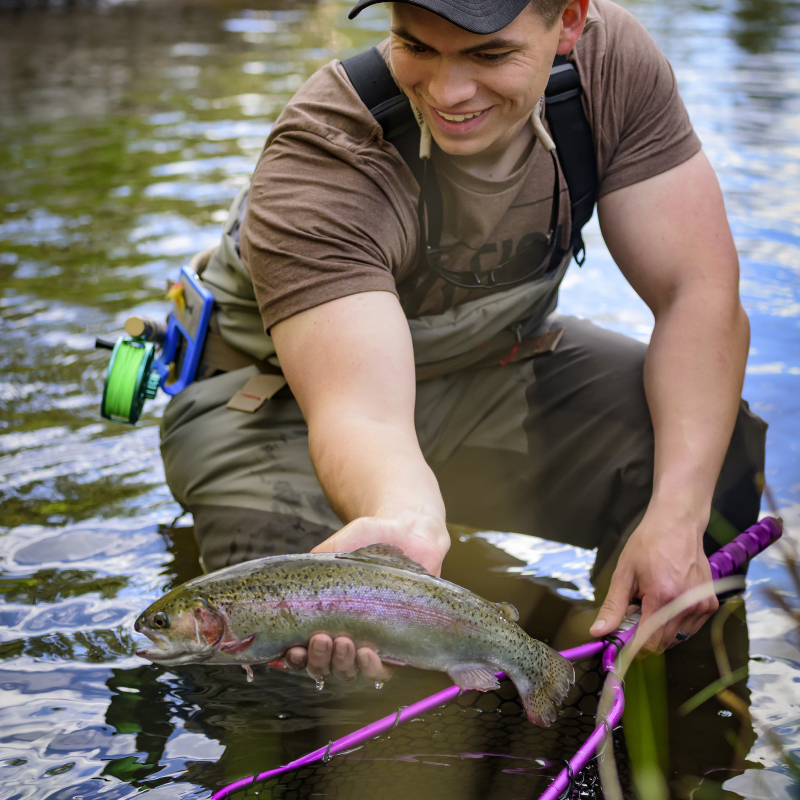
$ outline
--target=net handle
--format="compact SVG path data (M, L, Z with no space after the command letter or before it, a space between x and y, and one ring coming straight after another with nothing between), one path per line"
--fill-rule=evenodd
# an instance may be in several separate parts
M358 745L409 720L422 715L455 699L462 691L456 686L452 686L389 715L280 767L241 779L224 787L213 794L209 800L222 800L238 790L332 756ZM581 746L569 765L574 774L578 774L593 756L606 735L620 720L624 706L623 688L613 671L614 660L620 647L631 638L635 631L635 627L625 631L616 633L612 642L597 640L561 653L574 662L603 651L603 668L608 674L607 680L616 682L612 704L604 724L598 726ZM771 518L765 518L741 534L709 558L713 572L715 563L721 572L714 579L741 567L744 563L778 539L782 533L782 522ZM569 769L565 767L539 800L557 800L569 784ZM499 671L496 675L500 680L507 676Z

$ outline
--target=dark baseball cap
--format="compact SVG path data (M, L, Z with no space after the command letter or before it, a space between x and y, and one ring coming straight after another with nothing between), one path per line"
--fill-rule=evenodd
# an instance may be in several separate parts
M442 17L460 28L476 34L488 34L496 32L511 23L528 4L530 0L399 0L428 10ZM367 7L386 0L360 0L348 15L351 20Z

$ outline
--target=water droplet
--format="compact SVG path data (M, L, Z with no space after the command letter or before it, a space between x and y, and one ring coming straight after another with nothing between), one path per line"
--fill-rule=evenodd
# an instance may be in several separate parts
M384 683L380 681L376 681L374 685L376 690L379 690L383 688Z
M316 677L315 679L316 685L316 689L320 691L323 690L324 686L324 678L322 677Z

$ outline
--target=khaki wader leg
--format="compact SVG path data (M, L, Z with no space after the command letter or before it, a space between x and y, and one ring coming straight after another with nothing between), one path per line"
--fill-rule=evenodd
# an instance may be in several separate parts
M282 390L253 414L229 410L225 403L258 371L252 367L231 372L193 384L170 401L161 422L161 449L168 485L177 501L194 515L195 532L205 569L210 571L247 560L277 554L307 552L341 527L317 480L308 451L307 428L299 408L288 389Z
M653 431L642 382L646 345L580 320L563 317L552 321L566 330L554 354L532 361L530 379L520 391L518 384L526 372L515 374L501 367L478 371L457 381L462 407L457 412L447 407L443 389L431 406L450 436L431 437L427 453L441 486L450 520L479 528L516 531L598 550L592 577L598 601L604 598L617 556L646 509L652 489ZM718 716L722 706L712 699L689 717L692 735L686 740L687 718L678 714L678 706L717 675L709 639L710 625L705 625L690 641L664 654L671 773L702 775L696 754L701 751L703 764L729 770L735 762L727 737L744 733L744 742L753 742L752 730L742 731L739 721ZM508 600L518 606L522 628L560 648L586 641L596 610L557 595L512 570L476 537L453 549L445 562L445 576L496 600ZM752 413L743 400L713 501L716 514L728 522L713 521L704 543L708 554L757 520L760 500L759 473L763 473L766 424ZM726 648L733 670L748 663L747 626L731 619L726 626ZM459 425L469 418L471 426L463 441L454 446L449 418L457 415ZM733 690L748 699L746 682L740 682ZM430 423L429 409L420 409L418 416ZM697 750L697 742L717 743L714 747ZM504 397L492 394L492 387L506 390ZM421 387L423 399L434 392L428 387ZM463 556L472 556L473 572ZM516 425L516 437L508 433Z
M420 384L417 419L441 420L441 429L419 439L443 490L449 521L483 529L516 531L599 551L593 577L617 553L644 513L652 491L653 431L643 386L644 344L585 321L567 317L553 317L551 323L566 329L555 353L524 364L480 370L437 380L455 382L449 391ZM713 526L714 539L706 538L708 554L757 520L760 502L759 475L763 474L766 424L751 412L743 400L714 498L714 509L726 521ZM465 430L462 440L456 443L454 429L458 424Z

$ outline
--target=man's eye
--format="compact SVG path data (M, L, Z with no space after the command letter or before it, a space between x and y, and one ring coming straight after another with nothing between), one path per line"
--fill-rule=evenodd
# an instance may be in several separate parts
M479 58L489 63L497 63L503 60L508 57L509 53L505 52L506 53L478 53Z
M417 56L426 54L429 52L427 47L407 42L402 42L403 47L409 54Z

